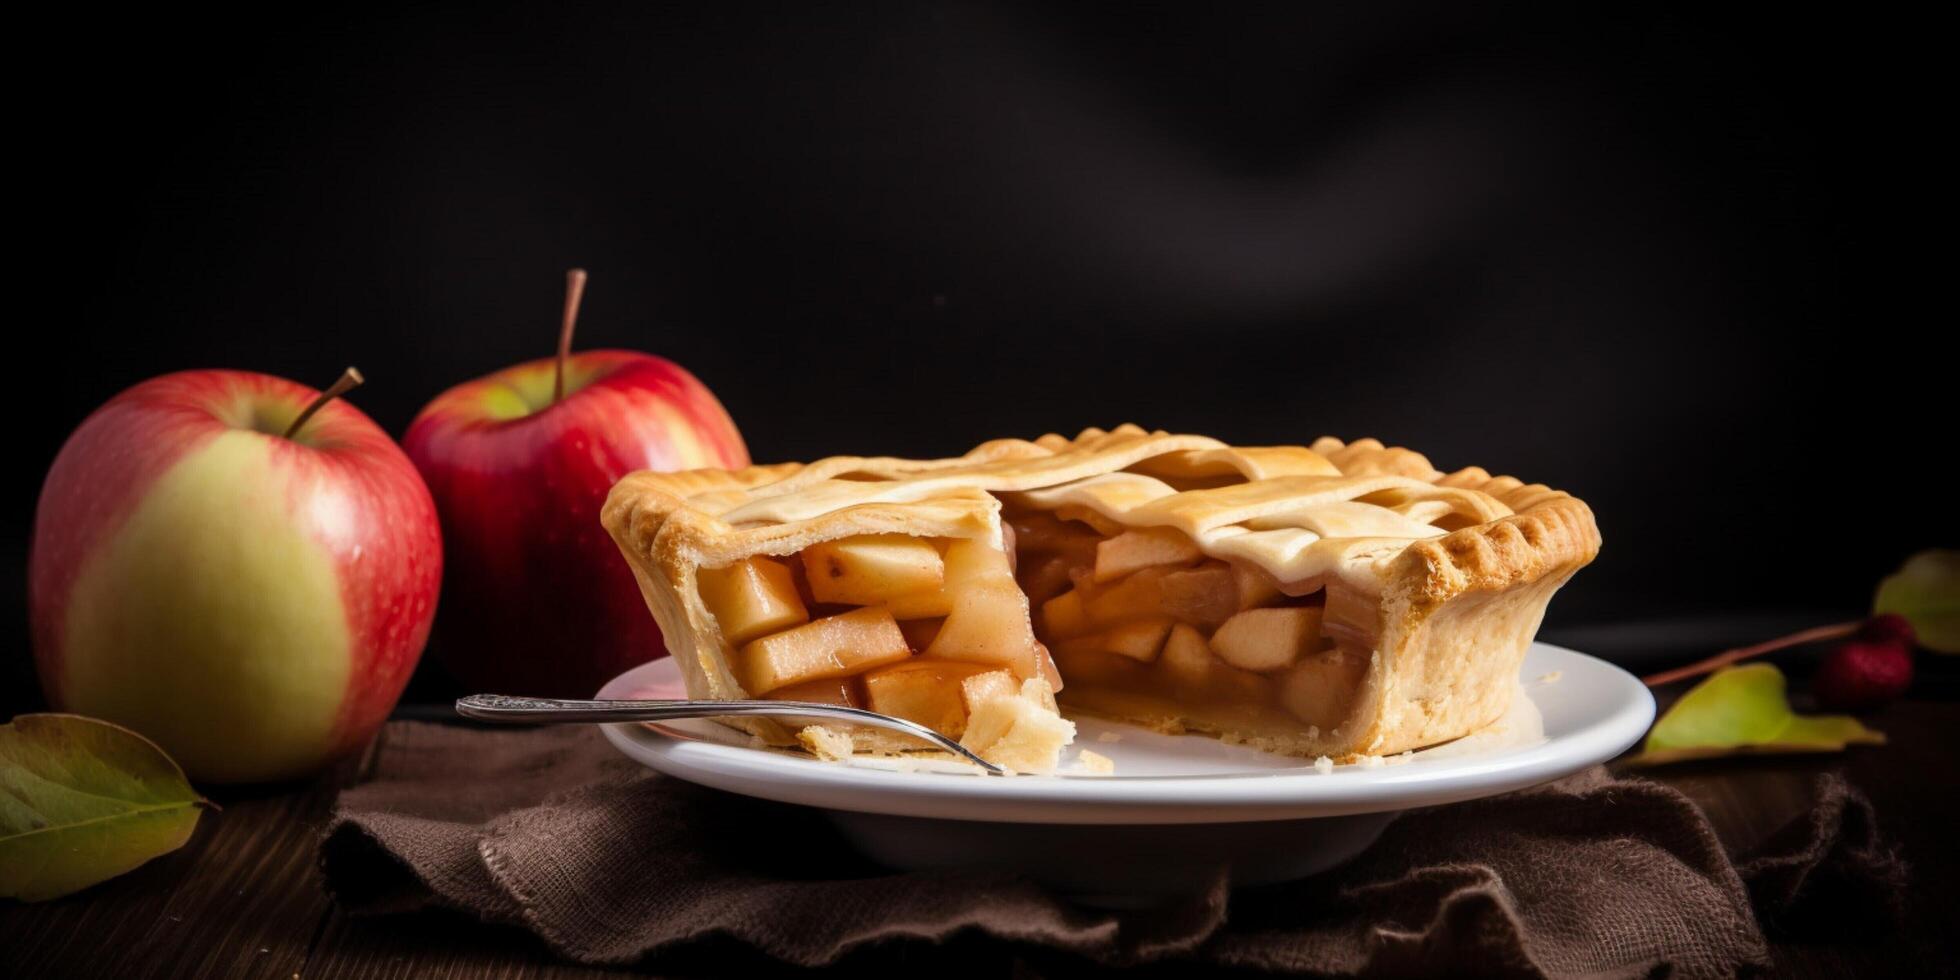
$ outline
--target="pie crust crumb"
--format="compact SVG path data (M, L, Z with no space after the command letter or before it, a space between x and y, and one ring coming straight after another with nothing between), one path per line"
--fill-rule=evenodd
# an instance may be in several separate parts
M1106 775L1115 772L1115 762L1108 757L1087 749L1083 749L1078 751L1078 762L1081 768L1093 773Z
M1074 739L1075 724L1060 717L1054 710L1052 689L1043 679L1035 678L1025 682L1019 695L995 697L972 708L961 744L992 764L1011 771L1027 773L1049 773L1055 771L1062 748Z

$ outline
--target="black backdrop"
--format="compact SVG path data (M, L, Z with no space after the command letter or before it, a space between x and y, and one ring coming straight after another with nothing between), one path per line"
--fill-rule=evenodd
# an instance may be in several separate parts
M22 386L8 524L17 609L38 479L74 423L120 388L169 369L251 368L321 384L352 362L370 378L353 400L398 436L421 403L447 385L551 349L563 268L592 270L580 345L646 348L686 364L719 392L762 461L851 452L946 455L986 438L1132 421L1251 443L1371 435L1424 450L1443 468L1475 463L1570 489L1594 503L1608 544L1552 610L1564 626L1717 610L1859 607L1878 577L1914 548L1957 541L1951 486L1933 475L1952 462L1951 314L1934 302L1941 250L1908 245L1878 219L1938 230L1918 92L1931 76L1911 26L1721 14L1463 4L1166 8L903 4L829 10L699 5L530 10L460 6L364 15L328 6L241 19L188 12L71 15L18 37L63 66L18 101L17 208L17 298L59 302L16 330L42 336Z

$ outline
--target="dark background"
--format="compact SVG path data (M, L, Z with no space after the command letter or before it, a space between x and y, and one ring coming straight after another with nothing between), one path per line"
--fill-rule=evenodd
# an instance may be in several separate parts
M1932 67L1912 26L1804 16L1435 3L1332 8L892 4L829 10L693 5L520 12L471 5L369 14L320 7L252 16L90 12L15 35L64 67L17 97L16 193L17 301L58 307L16 327L35 353L15 374L30 403L17 411L7 534L13 608L24 610L24 559L38 481L74 424L119 389L169 369L250 368L323 385L350 362L370 379L353 400L395 435L443 387L552 349L564 268L592 270L579 345L644 348L684 363L720 394L761 462L845 452L948 455L990 437L1134 422L1252 444L1372 435L1422 450L1446 470L1473 463L1574 491L1595 506L1607 546L1552 608L1553 628L1764 610L1811 622L1865 605L1875 581L1916 548L1960 542L1950 486L1953 358L1943 262L1944 198L1929 190ZM6 683L24 693L32 677L20 656Z

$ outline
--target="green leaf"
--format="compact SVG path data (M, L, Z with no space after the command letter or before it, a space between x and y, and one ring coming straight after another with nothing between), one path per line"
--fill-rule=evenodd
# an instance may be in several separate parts
M1895 573L1881 581L1874 602L1874 613L1895 613L1903 616L1912 624L1920 646L1944 654L1960 654L1960 550L1927 550L1914 555Z
M69 714L26 714L0 727L0 898L40 901L59 897L123 873L185 844L205 807L212 806L192 789L178 765L158 746L133 731L102 721Z
M1677 761L1750 753L1792 753L1840 751L1850 744L1884 744L1884 736L1848 716L1801 716L1794 713L1785 696L1785 678L1775 666L1763 662L1721 669L1682 696L1652 728L1640 753L1627 761L1633 765L1655 765Z

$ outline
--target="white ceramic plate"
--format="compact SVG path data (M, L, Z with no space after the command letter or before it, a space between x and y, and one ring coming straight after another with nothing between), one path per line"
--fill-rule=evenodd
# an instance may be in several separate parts
M733 793L822 808L858 847L888 866L912 869L1002 865L1038 876L1082 898L1107 904L1138 904L1208 879L1223 863L1241 884L1288 880L1338 864L1371 843L1396 811L1483 797L1543 783L1613 757L1641 738L1653 719L1654 701L1636 678L1602 660L1546 644L1533 644L1520 675L1523 692L1504 721L1466 739L1372 764L1348 764L1321 771L1305 760L1269 754L1199 736L1169 736L1095 718L1077 717L1078 735L1058 776L987 777L955 763L867 758L828 764L798 754L750 747L746 736L709 721L601 727L624 754L670 776ZM600 698L685 697L676 666L664 658L627 672L598 692ZM1072 762L1083 748L1115 760L1114 775L1090 775Z

